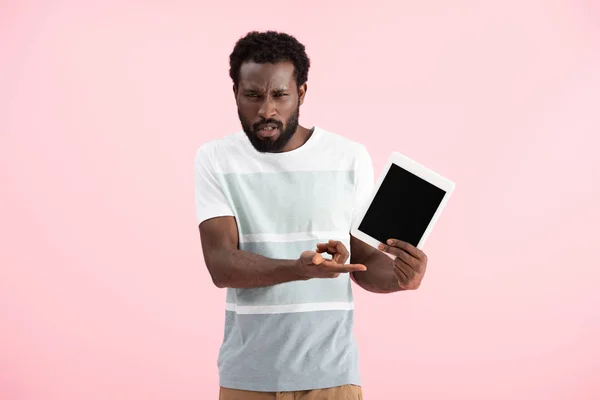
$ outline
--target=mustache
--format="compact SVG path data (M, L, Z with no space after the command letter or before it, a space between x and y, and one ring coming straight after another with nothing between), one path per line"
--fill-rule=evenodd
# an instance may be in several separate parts
M283 123L277 120L271 119L264 119L254 124L253 125L253 131L256 131L260 125L267 124L272 124L276 125L278 129L283 130Z

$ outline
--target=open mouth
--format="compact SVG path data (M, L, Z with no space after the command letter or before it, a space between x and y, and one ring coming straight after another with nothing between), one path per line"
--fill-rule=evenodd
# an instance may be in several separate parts
M279 133L279 128L274 124L262 124L257 127L256 133L261 137L271 137Z

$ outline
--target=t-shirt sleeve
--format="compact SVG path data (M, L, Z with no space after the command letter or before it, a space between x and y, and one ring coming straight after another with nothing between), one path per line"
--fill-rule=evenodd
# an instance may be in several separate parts
M196 153L194 165L195 189L195 199L196 215L198 223L214 217L225 216L233 216L234 214L217 177L210 161L209 154L206 148L202 147Z
M369 202L374 186L374 171L372 161L367 149L362 145L357 159L355 171L356 176L355 183L355 195L353 219L353 227L358 222L359 214L366 202Z

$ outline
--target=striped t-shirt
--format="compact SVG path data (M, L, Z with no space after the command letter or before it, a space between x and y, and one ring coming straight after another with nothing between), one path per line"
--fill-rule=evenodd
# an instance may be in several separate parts
M297 260L304 250L315 250L317 243L332 239L342 241L350 252L350 230L358 205L367 199L373 187L373 169L371 159L365 146L316 126L307 143L292 151L280 153L260 153L254 149L243 131L204 144L197 151L195 161L195 200L198 223L217 216L235 216L238 228L240 249L276 259ZM357 344L353 332L353 298L350 275L344 272L338 277L289 282L266 287L241 289L227 288L225 310L224 336L218 359L220 385L228 388L259 391L290 391L316 389L349 384L360 385Z

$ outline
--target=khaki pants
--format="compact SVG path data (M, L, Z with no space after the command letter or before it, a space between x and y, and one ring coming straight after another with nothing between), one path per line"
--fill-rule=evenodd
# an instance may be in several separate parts
M323 389L288 392L262 392L248 391L225 388L220 388L219 400L363 400L362 391L360 386L352 385L341 386Z

